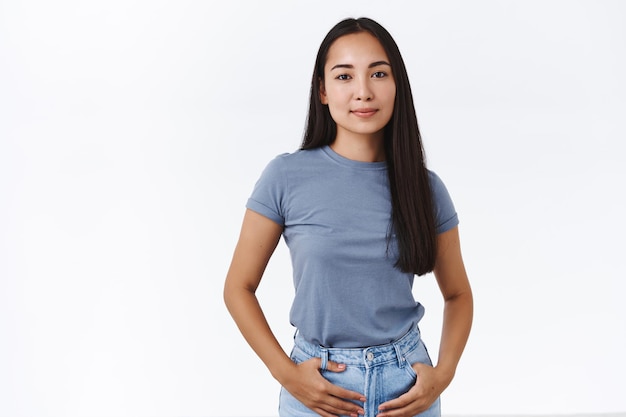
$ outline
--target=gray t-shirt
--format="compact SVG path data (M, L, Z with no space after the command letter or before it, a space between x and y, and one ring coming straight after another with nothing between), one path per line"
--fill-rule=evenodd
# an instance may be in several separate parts
M393 267L397 259L397 242L394 234L390 242L387 238L391 220L391 205L386 162L359 162L342 157L327 146L277 156L267 166L256 184L246 207L284 226L283 236L291 254L295 295L290 314L290 321L308 341L322 346L347 348L380 345L398 339L423 317L424 307L413 298L412 289L414 275ZM437 234L444 232L458 225L458 217L446 188L437 175L429 171L429 178L434 198Z

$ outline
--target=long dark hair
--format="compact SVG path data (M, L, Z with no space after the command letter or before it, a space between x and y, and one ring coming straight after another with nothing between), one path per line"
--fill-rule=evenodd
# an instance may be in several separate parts
M388 31L375 21L367 18L354 19L350 18L340 22L332 28L321 43L316 60L311 85L309 110L301 149L311 149L331 144L335 139L337 129L328 109L320 100L320 86L324 81L324 69L329 49L335 40L345 35L363 32L367 32L374 36L381 44L389 58L396 87L396 94L393 114L384 131L384 142L390 187L392 207L392 230L396 233L399 255L396 265L403 271L422 275L432 271L435 263L437 242L435 226L433 203L425 161L424 153L407 72L398 47Z

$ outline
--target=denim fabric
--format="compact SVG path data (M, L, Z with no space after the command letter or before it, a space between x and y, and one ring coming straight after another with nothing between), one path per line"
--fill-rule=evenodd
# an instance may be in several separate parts
M323 376L334 384L364 394L367 400L363 407L365 411L365 417L373 417L377 415L379 405L405 393L415 384L417 375L410 365L417 362L433 365L421 339L419 330L416 326L396 342L372 347L352 349L340 348L327 348L315 345L304 340L298 332L295 338L295 344L290 358L297 364L318 356L322 360L321 371ZM284 417L305 417L318 415L292 396L289 392L282 387L279 404L279 416ZM428 410L418 415L420 417L440 417L440 402L438 398ZM347 368L342 372L331 372L326 370L327 361L345 364Z

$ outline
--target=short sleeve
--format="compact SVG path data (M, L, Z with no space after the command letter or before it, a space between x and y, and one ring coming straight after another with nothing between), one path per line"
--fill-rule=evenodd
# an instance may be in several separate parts
M458 216L455 209L453 202L445 185L438 175L431 171L429 171L429 177L435 212L435 222L437 234L440 234L451 229L459 224Z
M284 202L286 185L286 180L281 169L281 154L271 161L265 168L255 185L251 195L246 204L247 208L260 214L281 225L285 224L284 211Z

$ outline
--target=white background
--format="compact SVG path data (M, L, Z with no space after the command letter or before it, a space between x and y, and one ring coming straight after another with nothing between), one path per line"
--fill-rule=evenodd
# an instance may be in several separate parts
M148 1L0 1L0 416L275 416L279 387L243 340L222 304L222 286L238 233L246 199L265 164L278 153L296 150L301 140L314 57L325 32L343 17L367 15L381 22L397 40L408 67L430 166L446 181L460 215L463 251L475 294L475 326L455 380L443 396L443 414L521 414L625 411L626 329L624 248L625 224L623 145L626 135L626 3L618 1L270 1L254 2ZM281 242L258 293L279 340L289 349L292 332L287 317L292 292L288 254ZM432 353L437 349L442 304L432 276L416 279L415 295L428 309L421 328Z

